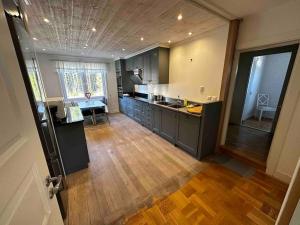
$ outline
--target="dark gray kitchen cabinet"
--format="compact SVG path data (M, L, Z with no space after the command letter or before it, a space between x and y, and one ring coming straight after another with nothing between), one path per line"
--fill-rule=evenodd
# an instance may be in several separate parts
M142 102L137 100L133 100L133 117L135 121L141 124L142 124L143 110L143 104Z
M145 103L143 106L143 122L142 122L144 126L151 130L152 130L152 112L151 105L149 103Z
M199 135L201 122L201 117L190 115L183 113L179 113L178 116L178 125L177 134L176 145L178 146L189 153L194 156L197 156L198 148Z
M134 118L134 108L133 110L134 100L130 98L125 97L127 98L125 98L126 110L126 115L127 115L132 118Z
M133 71L134 67L134 58L132 57L127 59L126 60L126 71Z
M142 69L143 71L143 84L150 84L148 83L157 84L165 84L169 83L169 49L167 48L158 47L130 58L126 59L126 69L127 71L131 71L135 69Z
M147 84L152 82L151 65L151 57L150 52L152 51L144 53L143 62L143 67L144 65L143 72L143 83L146 84Z
M143 59L143 54L139 54L139 55L133 57L133 69L143 69L144 64Z
M160 134L161 126L161 107L153 105L152 108L152 128L153 132L158 133L156 134Z
M177 125L177 111L170 110L163 108L161 110L161 117L160 134L161 136L171 142L175 144L176 139Z
M123 114L127 114L126 111L126 107L125 98L119 97L119 106L120 112L125 113Z

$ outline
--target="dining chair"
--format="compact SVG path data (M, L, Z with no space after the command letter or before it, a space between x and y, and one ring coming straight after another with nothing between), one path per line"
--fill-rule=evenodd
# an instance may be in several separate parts
M270 107L269 104L269 94L262 93L258 93L257 97L257 101L256 108L260 113L259 114L259 121L261 121L262 117L264 112L275 112L276 110L276 108L274 107Z

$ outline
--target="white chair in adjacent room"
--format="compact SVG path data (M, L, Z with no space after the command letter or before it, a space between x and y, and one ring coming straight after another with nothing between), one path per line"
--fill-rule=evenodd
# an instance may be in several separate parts
M257 97L257 107L256 107L259 112L259 121L261 121L262 117L264 112L276 112L276 108L274 107L270 107L269 104L269 96L268 94L260 93L259 93Z

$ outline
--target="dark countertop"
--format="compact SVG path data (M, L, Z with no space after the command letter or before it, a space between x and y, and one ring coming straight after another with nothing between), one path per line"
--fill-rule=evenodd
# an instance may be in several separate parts
M176 111L190 115L197 117L201 117L201 114L196 114L188 112L186 107L180 108L178 109L162 105L158 104L157 105L157 101L154 101L147 99L139 97L126 96L122 96L125 97L130 98L144 102L158 106L166 109Z

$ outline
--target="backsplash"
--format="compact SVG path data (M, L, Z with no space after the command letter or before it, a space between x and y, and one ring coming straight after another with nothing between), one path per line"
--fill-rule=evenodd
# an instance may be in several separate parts
M176 98L179 96L180 99L187 99L191 101L201 102L205 103L206 102L214 101L218 100L219 96L211 95L205 93L205 89L201 91L201 89L199 85L199 90L194 90L188 87L184 87L184 85L168 84L151 84L147 85L135 85L135 92L143 93L147 94L152 93L156 95L162 95L166 97Z

